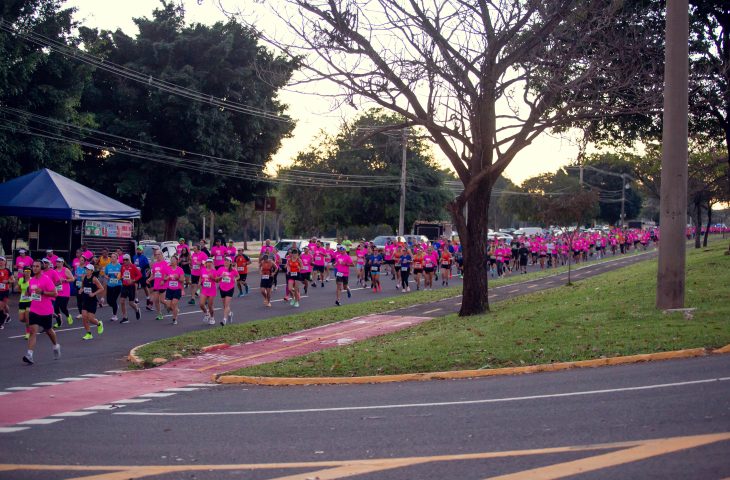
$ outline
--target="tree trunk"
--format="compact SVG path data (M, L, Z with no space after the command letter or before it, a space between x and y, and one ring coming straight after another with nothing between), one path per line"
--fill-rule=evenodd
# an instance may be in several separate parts
M163 240L174 240L176 236L177 230L178 216L174 216L172 217L167 217L165 220L165 230Z
M704 247L707 247L710 228L712 221L712 205L709 201L707 207L707 223L706 230L704 235L703 244Z
M701 204L698 200L696 203L695 201L696 215L695 238L695 248L698 249L701 247L701 228L702 224L701 213Z
M463 294L459 316L467 316L481 314L489 312L488 291L488 252L487 248L488 228L488 209L490 201L490 188L473 196L468 203L468 211L466 216L455 204L451 204L451 214L458 231L462 248L463 262Z

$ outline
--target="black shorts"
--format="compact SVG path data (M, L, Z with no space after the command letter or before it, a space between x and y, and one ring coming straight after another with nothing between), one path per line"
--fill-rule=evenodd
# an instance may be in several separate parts
M170 300L177 299L177 300L181 299L182 294L182 290L180 289L167 289L165 292L165 299L169 301Z
M232 289L227 291L223 290L220 290L220 297L222 298L233 297L233 296L235 289L236 288L232 288Z
M414 267L413 273L415 274L419 274L423 273L424 270L422 269L415 269Z
M0 292L0 301L3 301L9 298L9 291L4 291Z
M287 282L292 281L302 281L301 275L302 274L297 272L295 275L291 275L288 273L285 274L285 277Z
M303 281L310 281L311 279L311 272L300 272L300 279Z
M336 278L336 282L339 283L343 284L345 286L349 285L348 284L348 276L337 276Z
M133 300L136 296L136 289L134 285L129 285L127 286L123 285L121 291L120 297L126 299Z
M436 270L435 269L434 267L426 267L425 269L424 267L424 272L427 273L432 273Z
M200 278L200 276L198 275L191 275L191 283L194 284L199 284Z
M386 260L383 262L387 265L395 265L395 261L392 259L388 260Z
M371 267L370 270L371 275L380 275L380 267Z
M30 301L22 301L24 302L19 302L18 308L20 312L22 312L28 310L29 310L31 303Z
M324 265L314 265L313 268L315 272L324 272L325 268L324 269Z
M82 295L82 310L90 313L95 314L97 310L98 303L98 299L94 295L93 297L86 295Z
M399 264L397 265L394 264L395 271L399 271L401 270L401 266Z
M183 270L184 274L190 276L191 274L191 272L190 265L180 265L181 269Z
M29 325L37 325L41 327L45 331L51 330L53 328L53 324L52 315L41 315L31 312L30 311L29 320Z
M519 261L520 266L522 267L526 267L528 262L527 258L525 257L521 257Z
M164 289L153 289L154 292L160 293L164 293L168 290Z
M272 278L267 278L269 279L261 279L260 282L260 288L270 289L272 286Z
M239 273L238 281L246 282L248 273Z

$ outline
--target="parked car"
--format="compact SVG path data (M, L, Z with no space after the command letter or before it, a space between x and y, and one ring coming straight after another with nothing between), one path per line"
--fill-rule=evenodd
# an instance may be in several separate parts
M513 240L512 236L508 234L500 232L494 232L487 235L490 240L503 241L508 244L511 244Z
M543 235L543 229L539 227L524 227L513 232L514 237L524 236L528 236Z
M371 240L372 244L379 248L380 247L384 247L387 243L389 241L396 241L397 237L393 236L378 236Z
M143 240L138 243L138 245L143 247L143 254L152 262L155 247L160 248L166 261L169 261L171 256L177 253L177 248L178 242L170 241L159 242L154 240Z
M304 246L306 246L309 244L309 240L303 239L283 239L276 243L275 248L280 258L282 267L285 263L286 256L288 252L292 247L296 247L301 252Z
M430 240L424 235L405 235L404 238L406 243L410 246L420 245L421 244L426 243Z

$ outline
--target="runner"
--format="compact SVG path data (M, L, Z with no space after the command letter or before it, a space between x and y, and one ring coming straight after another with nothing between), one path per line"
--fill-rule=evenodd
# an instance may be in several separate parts
M407 248L402 248L398 261L399 261L400 270L399 272L401 280L401 289L403 293L410 292L410 288L408 284L409 281L410 269L413 258L410 252Z
M369 257L370 268L372 288L373 292L381 292L382 288L380 280L381 276L381 270L384 264L383 247L380 247L377 252L373 252Z
M228 256L224 259L224 266L218 268L216 275L216 279L218 282L220 294L223 304L223 317L220 323L223 327L228 323L232 323L232 314L230 306L239 274L234 266L232 258Z
M150 274L150 265L149 260L143 253L143 246L137 246L136 253L132 259L133 264L140 270L142 276L137 285L138 288L142 288L145 294L146 302L146 309L152 312L152 301L150 297L150 292L147 280ZM135 294L135 303L138 304L139 302Z
M299 252L296 248L291 250L291 254L286 263L286 274L288 291L291 295L290 305L299 308L300 296L298 285L298 282L303 281L300 277L300 273L303 267L303 263L299 257Z
M225 260L224 260L227 255L227 248L222 243L222 239L218 237L215 241L215 245L211 249L211 256L214 262L214 267L217 269L225 265Z
M190 287L191 281L191 256L190 249L182 236L178 241L178 245L176 247L180 267L184 273L184 281L182 285L182 294L183 298L186 294L186 288ZM191 300L193 295L191 291Z
M229 239L228 244L226 251L227 256L231 258L231 259L235 259L235 258L237 254L237 248L235 247L233 239Z
M519 257L519 261L520 269L522 274L527 274L527 268L528 258L530 251L525 244L519 244L519 250L518 248Z
M178 303L182 296L185 274L183 270L179 265L177 255L173 255L170 259L170 264L163 269L163 273L165 298L162 302L168 311L172 313L172 324L177 326L178 322L177 318L179 312Z
M432 290L435 270L438 263L438 256L436 251L432 245L429 245L424 256L424 273L425 277L424 284L424 290Z
M387 240L386 244L384 248L384 261L386 270L385 274L388 275L389 273L392 277L392 280L395 280L395 267L394 269L395 262L393 258L393 254L395 250L395 247L392 240Z
M195 298L199 296L200 278L201 272L208 257L206 253L201 250L200 245L193 245L193 251L190 257L191 267L191 286L190 299L188 302L189 305L193 305L196 303Z
M152 285L152 299L155 311L157 312L156 320L162 320L163 316L161 312L161 303L162 297L166 292L164 276L168 265L163 256L161 249L158 247L153 247L154 253L154 262L151 267L151 272L150 277L147 281L148 285Z
M79 259L79 264L74 268L75 285L77 304L77 312L82 312L83 307L83 297L82 282L83 278L86 273L86 266L88 263L86 258L82 255ZM81 313L79 313L76 317L77 320L81 320L83 316Z
M420 291L420 287L421 277L424 272L424 268L425 256L419 247L415 247L413 258L413 269L414 277L416 284L416 289ZM424 283L424 289L425 287L425 281Z
M357 282L360 287L365 287L365 257L368 253L366 249L361 242L357 246L355 251L356 255Z
M87 263L85 267L85 273L81 281L81 288L82 306L81 308L83 325L86 333L81 339L88 340L94 339L89 329L91 325L97 325L97 334L101 335L104 331L103 322L95 317L98 304L98 296L104 293L104 288L98 277L99 274L91 263Z
M274 258L271 256L276 252L275 248L271 245L271 241L270 239L266 239L259 252L260 256L267 255L269 256L269 260L270 259Z
M300 255L300 259L302 263L302 268L300 272L300 280L303 286L304 294L307 295L308 293L308 287L311 281L312 267L313 256L311 255L311 251L309 246L304 246L304 252Z
M33 260L30 256L27 256L27 250L23 248L18 250L18 255L15 259L15 272L22 272L26 268L31 268Z
M60 257L56 257L56 268L55 270L58 275L61 284L56 286L57 294L54 304L54 311L56 318L55 328L60 328L63 319L67 320L68 325L73 325L73 318L68 309L68 305L71 291L70 285L74 283L74 277L70 270L65 266L64 259Z
M29 311L31 303L31 299L29 291L29 283L32 273L32 267L25 267L17 281L20 291L20 295L18 308L19 314L19 321L25 324L25 333L24 337L26 340L29 338L31 330L29 324Z
M4 329L4 325L10 321L10 313L8 303L10 291L15 281L14 277L7 267L7 262L5 256L0 256L0 329Z
M242 247L238 249L238 253L235 257L235 264L238 275L237 280L237 284L239 292L238 298L243 297L249 293L249 288L247 284L248 267L251 263L250 259L244 252L244 248Z
M394 269L395 288L400 289L402 282L400 272L401 269L400 258L403 254L403 247L399 246L395 247L393 252L392 259L394 263L393 267Z
M30 334L28 340L28 347L26 355L23 356L22 361L30 365L34 364L34 350L36 343L36 338L40 328L48 336L53 346L53 354L55 359L60 359L61 352L52 323L53 309L52 299L56 297L57 293L55 286L51 280L42 273L41 262L35 260L32 264L33 275L29 280L28 290L30 294L31 301L29 319Z
M106 280L106 297L108 305L112 308L112 314L110 321L114 322L118 320L117 314L118 308L118 300L122 290L121 273L122 265L119 263L117 253L111 253L110 262L104 267L103 276Z
M272 276L276 270L277 266L270 258L267 254L261 256L259 264L260 280L260 290L264 300L264 305L271 308L271 298Z
M140 307L135 303L136 287L137 283L142 277L140 270L132 263L130 255L126 254L123 257L123 263L120 271L122 284L120 299L122 318L119 324L125 324L129 322L127 315L127 300L131 308L135 311L135 315L137 320L141 319Z
M315 249L312 253L314 258L313 263L314 277L311 286L316 287L316 282L319 281L322 288L324 286L325 257L325 250L321 241L317 241Z
M204 314L203 322L211 325L215 325L214 314L214 301L217 287L216 280L217 273L214 267L214 262L212 258L207 258L205 261L205 266L201 268L200 277L200 308Z
M444 249L440 259L441 272L442 276L442 286L447 286L452 276L452 268L453 260L451 252L450 253L448 249Z
M46 254L45 258L49 260L51 265L55 265L58 258L54 253L52 249L48 249L47 251L46 249Z
M341 305L340 301L341 291L346 289L347 297L351 299L351 292L348 285L349 269L353 264L352 258L345 252L345 247L340 245L337 249L339 253L335 256L336 286L336 300L335 305L339 306Z

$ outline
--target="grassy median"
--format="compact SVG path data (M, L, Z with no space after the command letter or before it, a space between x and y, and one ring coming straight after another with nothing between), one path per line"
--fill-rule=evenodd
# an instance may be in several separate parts
M727 243L717 242L706 249L687 251L687 306L697 308L692 319L686 319L682 313L665 314L655 309L656 260L648 261L581 281L572 286L531 294L495 304L490 314L463 318L454 315L438 318L410 329L344 347L340 347L276 363L241 369L231 373L239 375L300 377L315 376L359 376L505 367L666 351L696 347L719 347L730 343L730 256L723 255Z
M408 294L385 298L380 298L365 289L355 293L359 295L371 295L374 300L355 304L346 304L341 307L336 307L228 326L224 328L213 328L191 332L178 336L156 341L144 346L137 351L137 355L141 358L146 366L152 366L155 358L171 359L193 355L200 352L203 347L220 343L237 344L283 335L297 331L369 314L380 313L396 309L458 296L461 292L461 287L440 288L440 282L436 282L437 288L431 291L413 291ZM565 272L568 267L561 267L521 275L517 274L499 279L490 279L490 287L519 283ZM601 261L608 261L615 257L610 257ZM389 280L384 285L392 285ZM252 294L256 296L255 289ZM573 268L579 268L582 264Z

